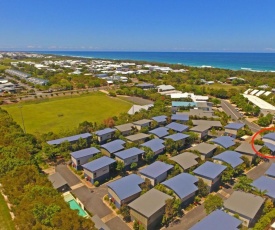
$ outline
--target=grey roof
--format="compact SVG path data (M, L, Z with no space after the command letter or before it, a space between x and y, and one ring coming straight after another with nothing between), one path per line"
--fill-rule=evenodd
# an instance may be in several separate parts
M182 173L162 183L164 185L174 191L180 199L182 199L197 191L198 189L198 188L194 183L198 182L198 179L194 176L190 174L186 173Z
M238 166L243 163L243 160L241 158L242 155L240 153L233 151L224 151L226 152L221 152L223 153L217 155L212 158L218 160L219 160L229 164L234 168Z
M198 158L199 158L196 154L189 152L185 152L183 153L178 155L170 158L170 160L172 160L179 164L184 170L191 168L191 167L196 165L199 163L195 160Z
M224 202L224 207L235 213L237 213L241 215L243 215L252 219L254 218L259 210L263 204L265 200L264 198L248 193L243 192L239 191L234 191L230 197L226 200Z
M203 132L207 130L211 129L211 126L210 126L206 124L202 124L191 128L190 131L199 132Z
M108 128L104 128L106 129L96 131L95 134L98 136L102 136L106 134L113 133L115 132L115 129Z
M267 175L273 177L275 177L275 163L273 163L265 173Z
M163 115L159 116L152 117L153 120L159 123L162 122L166 122L166 120L167 116Z
M95 223L95 227L100 230L112 230L96 215L95 215L91 217L92 221Z
M50 145L57 145L61 144L61 143L66 141L71 142L79 140L81 138L85 139L91 137L91 134L89 133L83 133L85 134L81 134L68 137L58 139L49 141L46 142Z
M51 182L54 188L57 189L67 184L67 181L57 172L55 172L55 173L48 176L48 178Z
M227 167L223 165L217 164L207 161L206 162L197 168L193 171L196 175L211 179L212 180L213 180L221 174Z
M168 199L172 199L172 197L153 188L129 204L128 206L132 209L140 213L146 217L148 218L150 217L161 209L165 206L165 201Z
M163 127L159 127L159 128L154 129L148 132L151 134L153 134L160 138L164 137L165 136L169 135L168 128Z
M241 123L230 123L223 128L228 129L238 130L242 128L242 126L243 128L245 124Z
M166 128L172 129L173 130L179 132L187 131L189 128L188 126L184 125L174 122L171 123L167 125L166 124Z
M164 141L160 139L153 139L149 141L142 144L140 145L143 146L148 147L154 152L156 152L160 150L165 148L164 144L163 146Z
M122 200L123 200L140 192L141 192L140 184L144 183L144 180L139 176L135 174L132 174L125 177L119 179L108 184L107 186L114 191L121 201Z
M141 119L143 120L139 120L132 123L135 125L141 125L146 124L152 122L152 120L146 119Z
M116 162L115 160L110 158L106 156L104 156L102 157L87 163L81 166L85 169L92 172L98 171L97 170L109 165L110 165Z
M228 148L235 145L234 138L227 136L221 136L219 137L218 137L214 139L210 140L213 142L216 144L217 144L223 147L224 148Z
M119 158L125 160L123 159L127 159L131 157L139 155L144 153L144 151L135 147L128 149L118 152L114 153L115 156Z
M238 230L238 228L242 223L242 221L220 210L215 210L192 227L191 226L190 230L222 230Z
M177 141L185 139L189 137L190 136L185 134L179 133L175 133L177 134L173 134L165 137L165 139L172 139L173 141Z
M174 167L172 166L174 165L167 164L163 162L159 161L157 161L140 170L139 171L140 174L147 176L154 179L158 177L164 173L165 173Z
M119 125L114 127L121 132L130 131L131 131L133 126L135 126L131 123L128 123L126 124Z
M216 121L202 120L192 120L194 126L195 125L203 125L201 124L206 125L208 125L212 127L222 127L222 125L220 121Z
M71 156L76 159L80 159L80 158L88 156L92 156L100 152L99 150L94 147L90 147L92 148L88 148L77 151L71 153Z
M254 155L256 154L254 150L252 148L251 144L246 142L243 142L242 144L235 149L235 151L242 153L246 153L249 154ZM255 149L258 151L264 146L256 145L254 144Z
M267 195L272 198L275 199L275 180L269 177L263 176L262 176L256 180L252 183L252 185L262 191L267 191L266 195Z
M190 150L196 150L202 154L206 155L207 154L212 151L216 149L217 147L214 145L206 143L201 143L191 148Z
M115 140L107 143L103 145L101 145L101 149L102 148L106 149L109 153L114 153L123 149L124 149L124 146L123 146L125 143L125 141L118 139L119 140Z
M143 140L150 137L148 136L150 135L143 133L139 133L132 135L124 137L128 140L131 141L135 142L133 141L136 141Z

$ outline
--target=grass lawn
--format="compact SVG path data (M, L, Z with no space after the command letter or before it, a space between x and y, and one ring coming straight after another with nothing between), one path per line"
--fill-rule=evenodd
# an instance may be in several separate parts
M230 84L219 84L215 83L217 84L207 85L201 85L207 88L218 89L224 89L226 90L234 88L235 89L241 90L245 90L246 88L247 87L243 85L241 86L234 86Z
M6 105L1 107L8 111L16 122L22 126L22 122L19 105L22 105L22 112L27 133L44 133L52 131L57 133L63 130L69 130L78 126L78 124L84 121L96 122L100 123L105 119L128 111L132 105L131 103L122 100L118 98L113 98L102 93L98 92L96 93L86 94L70 97L71 96L49 99L43 99L34 101L22 102L20 104Z
M0 230L14 230L15 228L9 212L9 210L5 201L4 198L0 192Z

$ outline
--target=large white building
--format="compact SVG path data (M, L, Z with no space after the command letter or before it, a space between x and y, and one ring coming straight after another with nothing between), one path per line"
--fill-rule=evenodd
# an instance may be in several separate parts
M274 106L258 97L253 95L244 94L242 95L246 98L252 103L257 106L261 109L261 113L265 114L263 115L269 114L267 113L274 114L275 116L275 106Z

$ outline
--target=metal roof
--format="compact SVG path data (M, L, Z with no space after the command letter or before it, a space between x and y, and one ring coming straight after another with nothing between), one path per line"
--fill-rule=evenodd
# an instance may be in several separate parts
M114 153L114 155L121 159L127 159L131 157L139 155L144 153L144 151L135 147L128 149L118 152Z
M139 120L132 123L135 125L141 125L146 124L152 122L152 120L146 119L141 119L143 120Z
M222 153L217 155L213 157L213 159L219 160L229 164L234 168L243 163L243 160L241 158L242 155L240 153L233 151L224 151L226 152L222 152Z
M88 148L77 151L71 153L71 156L76 159L80 159L80 158L88 156L92 156L100 152L99 150L94 147L90 147L92 148Z
M188 121L189 120L189 116L185 114L173 114L171 118L172 122L173 120L180 121Z
M123 200L127 198L140 192L141 192L141 188L138 186L143 183L144 183L144 180L139 176L135 174L132 174L125 177L119 179L108 184L107 183L108 188L112 189L116 194L119 198L121 200Z
M67 184L67 181L57 172L55 172L55 173L48 176L48 178L51 182L54 188L57 189Z
M198 187L193 184L199 181L198 180L195 176L187 173L182 173L162 183L164 185L175 192L180 199L182 199L197 191L198 189Z
M242 221L220 210L215 210L192 227L191 226L190 230L222 230L237 230L238 228L242 223Z
M180 124L176 122L173 122L169 124L165 126L165 127L173 130L179 132L187 131L189 128L188 126Z
M165 139L172 139L174 141L182 140L187 138L190 136L185 134L179 133L175 133L177 134L173 134L165 137Z
M172 101L172 107L196 107L197 105L197 103L193 102L176 101Z
M165 173L174 167L173 165L170 165L160 161L157 161L138 171L142 174L149 177L154 179L158 177L164 173Z
M269 139L275 141L275 132L271 132L273 133L269 133L263 136L262 139Z
M208 125L212 127L222 127L222 125L220 121L216 121L204 120L192 120L193 125L203 125L201 124L206 125Z
M127 131L131 131L133 126L135 126L131 123L128 123L126 124L119 125L114 127L121 132Z
M119 140L115 140L107 143L103 145L100 146L105 149L110 153L114 153L118 151L123 150L124 148L125 141L118 139Z
M207 154L212 151L216 149L217 147L214 145L206 143L202 142L204 143L201 143L191 148L190 150L196 150L202 154L206 155Z
M217 144L223 147L224 148L228 148L234 145L235 145L234 138L227 136L223 136L210 140L213 142L216 144Z
M230 197L226 200L224 202L224 206L227 210L228 209L234 213L238 213L239 214L247 217L251 219L253 219L263 204L265 200L264 198L248 193L243 192L239 191L234 191Z
M109 133L114 133L115 131L115 129L107 128L105 128L105 129L97 131L94 133L98 136L102 136Z
M104 156L102 157L87 163L81 166L85 169L92 172L97 171L97 170L109 165L116 162L115 160L110 158L106 156Z
M197 132L203 132L207 130L211 129L211 126L210 126L206 124L202 124L191 128L190 131Z
M273 111L275 110L275 106L256 96L243 94L244 98L245 97L251 102L255 105L259 107L261 109L271 110Z
M217 164L208 161L206 162L194 170L193 172L199 176L200 176L212 179L212 180L219 176L227 167L223 165Z
M267 142L266 142L263 144L273 152L275 151L275 145Z
M163 115L159 116L152 117L153 120L159 123L162 122L166 122L166 120L167 116Z
M128 206L132 209L140 213L146 217L149 218L165 206L165 201L168 199L172 199L172 197L153 188L129 204Z
M126 136L125 138L129 140L130 141L136 141L143 140L150 137L148 136L150 135L143 133L137 133L137 134Z
M224 128L229 129L238 130L242 128L242 126L243 128L245 124L241 123L229 123L229 124L224 127Z
M168 129L169 131L169 129L164 127L161 127L154 129L148 132L151 134L153 134L160 138L164 137L168 135L169 135Z
M164 144L163 146L164 141L160 139L153 139L149 141L142 144L140 145L143 146L148 147L154 152L156 152L160 150L165 148Z
M71 142L79 140L81 138L85 139L92 136L90 133L85 133L81 134L68 137L66 137L54 140L48 141L46 142L50 145L57 145L61 144L61 143L66 141Z
M267 175L273 177L275 177L275 163L273 163L265 173Z
M197 165L198 163L196 159L200 158L196 154L188 152L185 152L183 153L170 158L170 160L172 160L179 164L184 170L188 169L193 166Z
M251 184L260 190L262 191L266 190L268 192L265 194L272 198L275 198L275 180L269 177L263 176L260 177Z
M243 142L242 144L235 149L235 151L242 153L246 153L249 154L254 155L256 154L254 150L252 148L251 144L246 142ZM258 151L264 146L256 145L254 144L255 149Z

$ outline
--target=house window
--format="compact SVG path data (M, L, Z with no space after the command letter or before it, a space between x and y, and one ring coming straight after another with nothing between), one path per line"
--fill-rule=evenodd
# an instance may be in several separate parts
M77 165L80 165L80 160L77 160Z
M94 177L98 176L97 175L96 171L94 174Z

